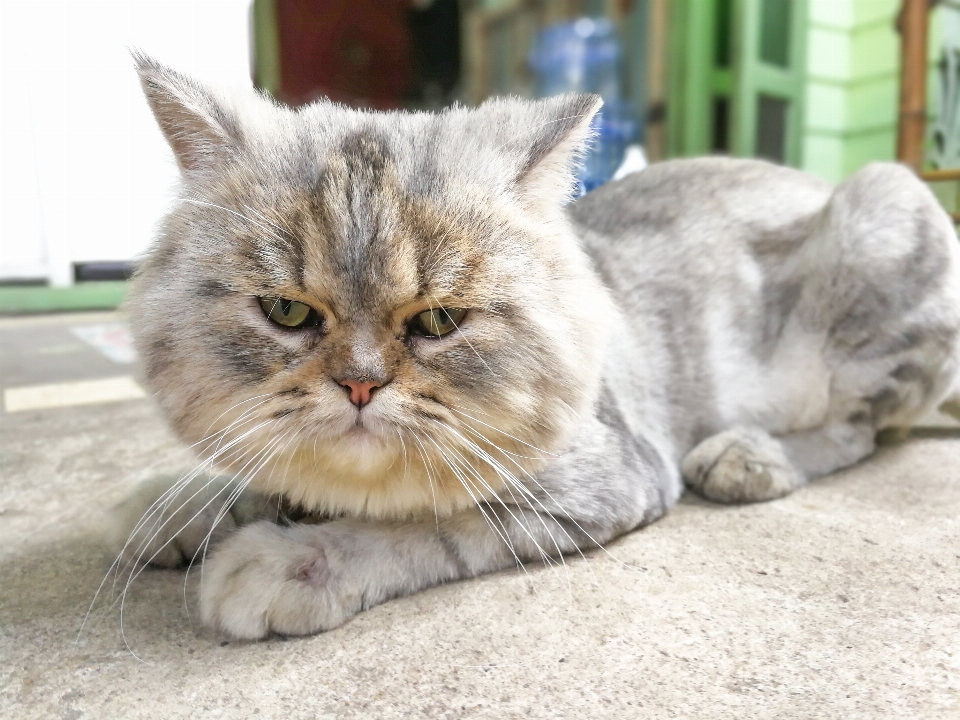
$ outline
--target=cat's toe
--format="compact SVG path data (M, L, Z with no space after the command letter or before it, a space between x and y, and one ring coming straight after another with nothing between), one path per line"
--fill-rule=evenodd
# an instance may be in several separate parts
M360 609L360 597L345 591L337 568L342 565L338 552L320 542L306 540L306 534L298 527L283 527L267 522L258 522L235 533L220 546L205 566L200 595L200 608L203 621L228 636L248 640L262 639L272 634L291 635L306 635L331 629L340 625Z
M779 442L761 430L738 427L708 438L692 450L684 460L681 467L687 486L699 494L711 500L726 503L760 502L785 496L802 484L803 478L787 459Z

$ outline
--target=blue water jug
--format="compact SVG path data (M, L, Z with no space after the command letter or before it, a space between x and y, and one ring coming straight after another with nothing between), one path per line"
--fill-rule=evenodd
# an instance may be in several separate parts
M610 179L622 161L626 147L638 136L638 125L630 107L620 99L620 73L621 49L613 24L607 19L580 18L576 21L549 26L540 32L528 57L528 62L536 77L536 90L540 98L570 92L589 92L601 95L606 102L593 123L595 137L584 159L578 178L582 192L590 191Z

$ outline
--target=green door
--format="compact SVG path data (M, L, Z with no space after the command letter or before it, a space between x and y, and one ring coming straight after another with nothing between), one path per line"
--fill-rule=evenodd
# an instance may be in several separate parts
M671 24L670 91L667 108L670 155L677 156L719 153L748 157L760 157L795 166L800 165L803 104L807 0L676 0Z

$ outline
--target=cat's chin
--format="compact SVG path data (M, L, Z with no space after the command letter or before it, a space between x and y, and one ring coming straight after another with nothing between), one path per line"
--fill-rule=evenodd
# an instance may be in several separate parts
M341 435L333 444L339 452L354 456L353 460L363 462L378 464L378 456L392 456L394 449L392 444L386 443L381 435L364 426L357 425L351 428Z
M314 445L305 443L287 459L277 463L283 472L276 475L263 474L254 481L253 487L261 492L283 495L294 504L307 510L322 514L383 519L399 519L435 513L447 514L468 506L472 499L463 492L454 492L448 496L438 488L433 488L425 470L415 462L420 455L405 453L401 443L368 428L358 427Z
M488 489L491 494L501 489L498 476L491 469L482 481L471 475L482 488L465 488L455 471L450 470L449 460L441 454L429 454L434 444L425 436L417 442L412 434L405 443L398 427L384 423L350 424L335 435L318 438L316 444L308 437L277 459L273 472L259 472L251 481L251 489L270 495L283 495L291 504L322 515L388 520L397 520L429 516L446 516L474 505L475 497L487 496L480 489Z

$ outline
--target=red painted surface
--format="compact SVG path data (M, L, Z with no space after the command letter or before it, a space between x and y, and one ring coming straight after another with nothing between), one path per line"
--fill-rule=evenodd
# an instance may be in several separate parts
M305 104L323 96L354 106L385 109L402 107L405 92L412 81L411 40L407 26L408 0L275 0L279 40L281 86L276 95L278 99L291 105Z

